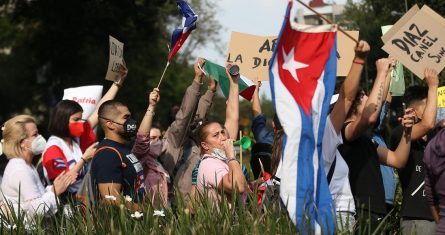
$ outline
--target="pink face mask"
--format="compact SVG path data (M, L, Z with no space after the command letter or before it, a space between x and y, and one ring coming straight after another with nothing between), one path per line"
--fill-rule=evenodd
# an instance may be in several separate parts
M155 141L151 141L150 143L149 156L155 159L159 157L160 156L162 152L163 144L161 140L159 139Z

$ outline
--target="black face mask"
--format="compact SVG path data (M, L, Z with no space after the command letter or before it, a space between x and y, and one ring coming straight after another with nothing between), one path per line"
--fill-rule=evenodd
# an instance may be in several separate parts
M134 137L136 135L138 128L137 121L129 117L123 125L124 131L124 136L128 138Z
M124 126L123 127L123 131L122 136L123 136L127 139L129 139L135 136L138 128L137 121L133 119L130 116L123 124L110 120L110 121L116 124Z

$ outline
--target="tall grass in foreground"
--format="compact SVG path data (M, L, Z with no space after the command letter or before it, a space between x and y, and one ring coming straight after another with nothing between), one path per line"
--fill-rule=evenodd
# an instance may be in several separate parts
M56 216L37 216L33 227L23 222L23 211L17 214L12 211L9 217L1 212L0 218L2 222L0 226L1 234L93 234L225 234L297 234L296 228L284 210L277 204L264 205L259 207L256 202L256 194L254 193L247 200L245 205L237 194L232 194L232 203L231 207L224 196L218 201L217 206L202 194L198 194L198 200L192 202L193 208L192 211L180 196L176 195L174 206L165 209L154 208L149 201L141 203L143 216L138 218L133 212L125 208L122 201L121 206L113 206L98 204L86 211L81 207L74 207L70 215L64 215L62 206ZM348 231L337 231L338 234L352 234ZM357 231L362 231L361 227L367 226L364 224L357 227ZM311 231L306 231L302 234L311 234ZM8 207L13 208L9 203ZM162 209L163 213L158 212Z

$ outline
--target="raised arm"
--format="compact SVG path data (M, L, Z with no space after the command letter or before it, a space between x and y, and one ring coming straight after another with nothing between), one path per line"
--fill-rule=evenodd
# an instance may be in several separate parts
M150 92L149 99L149 103L148 107L139 127L135 142L132 149L132 153L142 162L147 157L151 157L147 154L150 149L150 130L152 126L152 122L155 111L156 104L158 103L160 98L159 93L159 89L155 87L151 93Z
M412 140L416 140L421 138L426 135L429 131L433 129L435 125L437 108L437 90L439 82L438 78L438 74L436 70L432 69L426 68L424 73L425 75L425 80L428 86L428 94L425 109L422 117L420 122L414 125L412 132Z
M197 62L194 64L195 76L193 81L191 85L187 89L185 93L179 110L176 115L175 120L170 126L167 131L167 139L168 143L177 148L181 147L185 139L188 127L194 115L195 110L197 106L198 100L201 81L201 77L204 75L200 68L204 62L204 59L198 58ZM176 158L175 163L176 163Z
M385 58L384 59L380 59L376 62L377 72L377 76L370 94L364 105L363 111L359 113L354 122L347 126L345 130L345 136L348 141L352 141L359 137L370 126L374 125L378 118L383 101L385 99L389 89L390 75L390 66L394 62L390 60Z
M255 78L256 87L252 99L252 105L251 107L253 119L252 117L252 124L251 129L253 133L256 142L259 143L263 143L272 144L273 142L274 136L273 132L269 130L266 126L266 118L264 114L262 113L260 101L259 96L259 89L261 85L261 82L256 79Z
M210 79L210 84L207 91L206 92L199 100L198 107L196 113L196 117L201 120L205 118L206 114L211 106L213 99L215 93L217 88L217 83L211 76Z
M402 137L396 150L392 151L385 147L379 146L377 149L380 163L396 168L403 168L406 164L409 155L411 144L411 136L412 128L414 124L415 117L415 113L412 108L408 108L405 112L405 114L401 120L404 129Z
M256 86L252 98L251 104L251 109L253 118L255 118L260 115L262 114L261 104L260 102L259 93L259 89L261 85L261 81L258 81L258 77L257 79L256 77L254 81Z
M149 98L149 104L145 114L141 123L138 130L138 134L149 134L152 124L153 117L155 113L155 110L156 106L160 99L159 93L159 89L158 88L154 88L152 92L150 93Z
M88 117L88 121L92 129L93 129L97 126L98 122L98 110L102 103L106 101L114 99L116 95L126 78L128 73L128 70L124 60L124 63L120 66L119 67L119 73L121 77L120 78L119 82L114 82L109 89L98 103L94 112Z
M336 103L331 113L330 114L330 118L336 133L339 133L343 125L344 121L355 98L360 81L361 75L364 65L366 62L366 58L370 50L370 47L366 41L360 41L357 45L355 49L355 57L353 61L349 72L342 85L340 89L338 101Z
M239 124L239 87L238 82L240 77L239 75L235 76L231 76L229 73L229 69L233 66L229 63L226 67L226 72L229 79L230 85L229 95L228 97L226 111L226 118L224 126L227 128L229 135L231 139L237 139Z

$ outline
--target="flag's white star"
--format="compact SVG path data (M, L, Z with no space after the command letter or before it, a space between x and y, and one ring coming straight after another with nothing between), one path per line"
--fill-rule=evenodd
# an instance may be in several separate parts
M282 66L282 69L287 70L291 73L292 77L298 82L300 82L296 71L298 69L304 68L309 66L309 65L299 62L294 59L294 48L292 48L290 52L286 55L286 53L284 47L282 49L283 56L285 61Z

